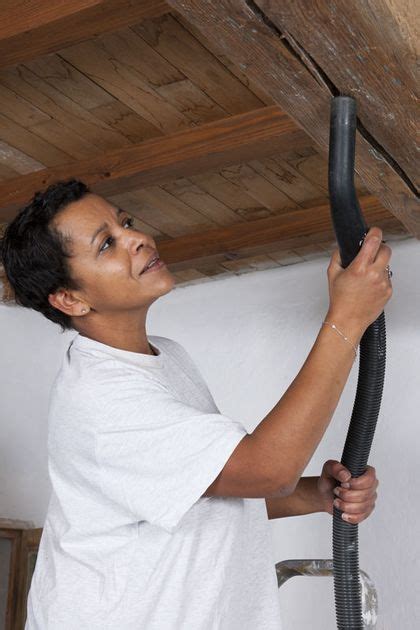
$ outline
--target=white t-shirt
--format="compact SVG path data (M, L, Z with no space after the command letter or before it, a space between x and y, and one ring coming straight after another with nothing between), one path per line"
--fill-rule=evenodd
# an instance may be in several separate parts
M48 424L48 465L52 491L29 594L25 630L281 630L279 597L266 507L264 498L202 497L247 431L242 424L220 413L201 374L186 350L176 341L160 336L147 337L158 356L117 349L79 334L71 342L51 391Z

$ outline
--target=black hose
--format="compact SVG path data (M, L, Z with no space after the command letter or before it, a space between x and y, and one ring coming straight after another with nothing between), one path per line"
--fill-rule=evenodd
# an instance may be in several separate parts
M356 102L352 97L339 96L332 99L330 125L329 164L329 189L332 219L343 268L347 267L357 254L368 230L357 200L354 184L354 168L356 125ZM341 461L354 477L359 477L365 472L381 403L385 372L386 346L385 316L383 311L378 318L367 328L360 341L359 373L355 401ZM341 516L343 512L334 506L333 513L333 556L334 586L337 628L341 630L362 630L364 626L362 615L361 588L359 577L358 536L358 525L345 522Z

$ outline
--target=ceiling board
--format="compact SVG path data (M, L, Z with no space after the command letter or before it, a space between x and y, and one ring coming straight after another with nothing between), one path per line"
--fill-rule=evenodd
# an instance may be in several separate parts
M82 0L73 0L69 2L52 2L48 0L26 0L20 3L13 0L3 0L0 7L0 66L4 67L34 58L43 54L53 52L66 45L92 38L102 33L111 31L136 22L142 19L161 15L169 10L164 0Z
M58 180L73 177L81 178L98 194L111 195L167 181L178 176L203 172L212 168L238 163L242 159L259 158L293 146L304 146L306 137L286 115L273 106L215 121L162 137L150 139L136 146L127 147L62 166L50 168L9 180L0 183L0 220L9 220L21 204L26 202L35 190L41 189Z
M326 155L328 150L329 130L329 117L331 98L339 92L328 78L329 66L324 69L315 64L296 40L287 37L289 30L280 30L273 21L280 14L284 19L284 29L288 28L286 17L295 11L295 6L304 7L300 13L300 27L310 34L314 28L309 16L315 15L320 5L331 12L329 20L324 19L324 27L334 32L335 21L332 13L340 6L346 16L349 8L355 6L340 0L333 3L312 2L310 7L304 0L292 3L262 2L257 3L252 0L221 0L217 3L209 3L204 0L168 0L168 4L178 12L220 50L234 62L249 79L259 84L306 132ZM370 191L376 195L413 234L420 238L420 207L417 193L408 177L375 139L376 129L359 126L357 136L356 169ZM336 48L331 51L331 64L339 62L350 75L356 51L350 55L341 54L341 47L347 39L343 35L343 41L338 37ZM353 8L354 29L364 24L363 19L359 19L358 9ZM355 29L353 42L355 47L363 44L363 36L359 41ZM381 0L369 0L370 9L381 6ZM395 116L395 129L399 127L398 109L390 109ZM365 74L364 84L374 85L369 74ZM352 85L350 80L339 87L343 90ZM377 25L377 41L380 36L381 24L380 20ZM272 16L273 20L261 10L262 5ZM385 38L381 43L386 51L387 42ZM377 124L384 124L378 115ZM362 100L361 114L365 113ZM414 87L410 82L409 89ZM324 60L330 59L325 55Z

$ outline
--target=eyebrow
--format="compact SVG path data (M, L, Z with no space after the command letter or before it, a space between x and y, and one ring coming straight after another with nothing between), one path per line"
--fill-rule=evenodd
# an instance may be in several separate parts
M93 233L91 241L91 245L93 244L96 238L102 231L106 230L109 226L107 222L105 222ZM121 214L125 211L121 208L117 208L115 211L116 217L118 218L120 214Z

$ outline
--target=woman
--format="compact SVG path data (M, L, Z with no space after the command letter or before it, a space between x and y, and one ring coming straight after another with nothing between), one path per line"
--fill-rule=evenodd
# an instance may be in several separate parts
M26 630L236 630L278 630L281 626L277 585L267 519L320 511L331 514L334 498L353 524L361 522L373 511L378 483L373 467L356 480L338 461L327 460L319 477L301 477L332 417L355 358L355 350L367 326L378 317L393 292L384 270L391 256L390 248L381 244L381 229L372 227L354 263L344 271L336 249L328 269L330 308L308 358L286 393L250 435L241 423L220 413L203 378L186 350L176 340L146 334L146 315L151 304L173 288L176 280L160 258L153 238L133 228L129 214L88 189L84 183L74 179L53 184L44 193L38 193L7 227L2 243L2 260L6 274L8 299L38 311L66 330L76 330L52 387L48 421L48 465L52 491L28 599Z

